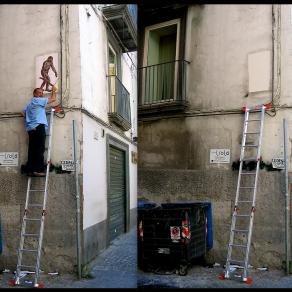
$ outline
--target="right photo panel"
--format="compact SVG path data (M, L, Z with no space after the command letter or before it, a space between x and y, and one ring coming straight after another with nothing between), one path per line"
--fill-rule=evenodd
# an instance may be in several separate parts
M292 43L292 5L261 5L255 4L233 5L150 3L138 4L138 136L137 272L137 288L250 288L292 287L291 275L292 271L290 235L291 231L290 216L291 143L289 123L291 127L292 71L291 53Z

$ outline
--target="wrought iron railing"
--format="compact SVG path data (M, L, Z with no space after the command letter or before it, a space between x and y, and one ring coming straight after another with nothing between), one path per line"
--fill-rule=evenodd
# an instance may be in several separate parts
M174 60L176 61L162 63L143 67L139 68L139 85L140 90L139 95L139 106L158 104L165 103L182 103L186 102L186 74L187 66L189 62L185 60Z
M125 130L129 130L131 127L131 116L130 97L129 93L117 76L113 75L108 75L109 81L110 100L109 109L109 118L114 122L120 126Z

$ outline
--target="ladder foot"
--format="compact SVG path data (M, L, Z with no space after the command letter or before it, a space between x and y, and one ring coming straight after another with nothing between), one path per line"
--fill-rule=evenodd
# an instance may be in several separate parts
M250 285L252 282L252 278L248 277L246 280L246 284Z
M35 288L44 288L44 284L40 283L39 284L35 284Z
M221 280L225 280L225 274L223 271L221 274L220 272L219 279Z
M14 287L16 284L14 279L10 279L9 282L10 287Z

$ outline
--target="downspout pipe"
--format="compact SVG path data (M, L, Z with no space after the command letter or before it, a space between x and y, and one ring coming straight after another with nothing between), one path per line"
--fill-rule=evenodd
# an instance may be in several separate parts
M287 120L285 119L283 120L284 138L284 151L285 171L285 242L286 262L286 274L289 275L290 269L289 267L290 263L290 244L289 231L290 221L289 223L290 215L289 192L288 170L288 129Z
M76 225L77 245L77 259L78 273L78 277L80 280L82 276L81 265L81 242L80 221L80 198L79 177L79 165L77 157L77 142L76 135L77 131L76 126L76 122L77 121L73 120L73 141L74 157L75 177L76 197Z

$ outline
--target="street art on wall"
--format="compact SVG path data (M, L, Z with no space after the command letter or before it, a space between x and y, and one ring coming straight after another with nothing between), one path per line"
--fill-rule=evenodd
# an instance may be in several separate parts
M58 53L53 53L49 54L36 57L36 87L44 89L44 91L50 92L52 90L52 86L55 85L58 80L59 76L58 75Z

